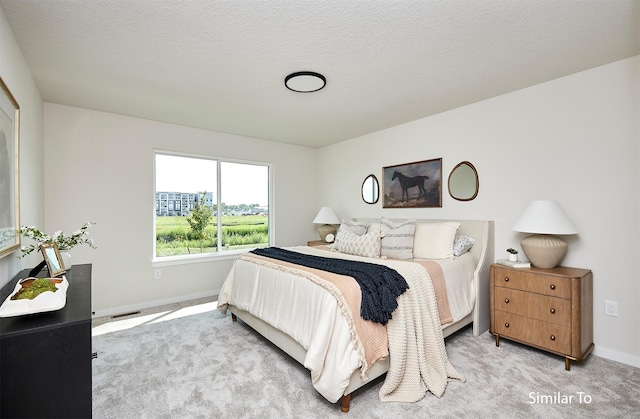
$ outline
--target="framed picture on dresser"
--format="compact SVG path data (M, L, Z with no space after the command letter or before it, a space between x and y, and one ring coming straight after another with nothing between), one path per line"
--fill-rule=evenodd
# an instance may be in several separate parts
M66 271L57 244L53 243L44 243L40 245L40 249L42 253L48 269L50 277L55 277L64 274Z
M0 77L0 258L7 255L20 248L20 238L19 229L20 225L19 206L19 105L2 79Z

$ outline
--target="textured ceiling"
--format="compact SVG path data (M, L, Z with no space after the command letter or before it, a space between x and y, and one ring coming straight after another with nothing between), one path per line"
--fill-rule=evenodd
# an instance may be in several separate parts
M260 138L317 147L349 139L631 56L640 54L640 0L376 1L319 0L315 1L251 0L223 1L172 1L164 0L92 1L0 0L1 6L45 101ZM327 77L327 86L320 92L302 94L287 90L282 82L288 73L304 70L318 71Z

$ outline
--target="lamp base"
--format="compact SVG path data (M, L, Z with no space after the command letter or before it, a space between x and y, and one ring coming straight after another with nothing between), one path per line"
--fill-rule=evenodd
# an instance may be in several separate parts
M565 255L569 246L564 240L552 235L532 235L524 238L521 242L521 246L525 254L533 266L540 268L553 268L557 266Z
M327 224L323 224L318 226L318 233L320 237L323 242L326 242L326 236L329 234L333 234L335 237L336 231L336 227L332 225Z

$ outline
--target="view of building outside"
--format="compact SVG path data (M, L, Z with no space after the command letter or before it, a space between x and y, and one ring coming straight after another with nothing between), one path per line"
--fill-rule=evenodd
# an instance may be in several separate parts
M202 253L212 253L241 248L265 247L269 245L269 166L260 164L231 162L209 158L177 155L157 152L155 156L155 257L173 256ZM203 235L194 230L195 218L207 217Z

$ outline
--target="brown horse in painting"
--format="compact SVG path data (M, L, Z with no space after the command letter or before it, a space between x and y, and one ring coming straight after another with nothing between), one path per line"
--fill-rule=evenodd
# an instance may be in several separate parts
M392 178L392 180L398 179L402 188L402 201L409 201L408 193L408 189L414 187L419 187L419 192L418 199L424 195L426 200L426 190L424 186L425 181L430 178L427 176L422 176L408 177L397 171L394 171Z

